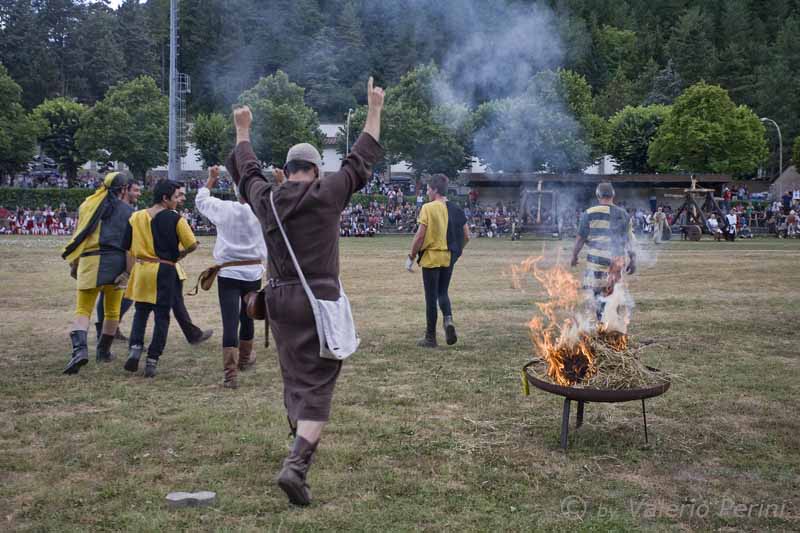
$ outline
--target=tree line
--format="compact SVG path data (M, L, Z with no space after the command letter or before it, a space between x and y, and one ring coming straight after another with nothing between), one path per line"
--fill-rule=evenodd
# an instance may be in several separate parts
M438 68L432 63L413 69L387 90L383 143L387 151L384 165L406 160L417 177L440 172L453 176L468 168L476 157L493 172L577 172L606 152L614 156L622 173L676 172L727 173L739 176L752 175L768 154L763 122L748 106L736 105L722 87L699 82L685 90L672 105L627 106L607 120L593 112L589 83L580 75L570 70L543 71L534 76L524 94L488 101L473 109L459 102L441 102L436 98L436 88L444 82ZM38 143L72 181L86 160L123 161L137 178L143 178L149 168L166 163L167 127L167 102L152 78L145 76L111 87L103 98L90 107L65 98L47 99L27 114L21 103L22 90L0 64L0 94L9 105L0 115L0 171L10 175L24 168ZM281 166L290 145L309 141L321 149L323 141L317 112L305 103L306 90L291 81L285 72L264 77L238 97L238 104L251 106L254 116L253 147L263 164ZM198 113L190 136L206 166L222 164L234 138L230 115ZM338 152L346 153L345 138L355 138L365 122L366 106L359 106L353 114L350 135L341 127L338 136Z
M405 105L386 116L393 124L415 124L418 139L430 138L427 146L404 144L404 138L387 139L390 157L450 159L446 166L454 167L476 153L485 160L506 158L491 165L497 169L539 169L543 153L552 169L574 168L604 151L637 154L638 162L621 161L622 171L663 169L667 154L660 147L651 161L650 142L679 97L701 82L722 89L731 105L776 120L783 130L786 162L791 156L791 142L800 132L800 0L777 0L766 3L753 0L554 0L546 2L519 0L514 5L546 4L555 14L553 25L564 46L561 68L540 69L524 92L504 95L477 92L469 102L444 104L413 90L415 78L453 74L442 69L450 51L464 44L471 33L485 33L487 43L509 23L506 2L477 2L469 13L462 7L473 2L406 0L376 3L360 0L180 0L181 70L191 76L190 112L199 134L223 128L218 115L228 116L231 104L265 95L261 80L282 73L302 90L302 103L310 110L297 115L304 127L312 120L343 122L348 109L363 105L363 77L372 72L383 85L412 92L421 105ZM0 60L21 89L18 110L4 98L2 111L7 117L30 112L47 101L62 98L92 110L114 86L147 77L162 94L166 87L169 0L125 1L114 11L103 1L55 0L1 0L0 5ZM537 131L547 124L559 124L570 136L539 135L531 155L509 124L520 130ZM282 145L263 131L264 141L273 155L259 154L266 161L274 161ZM771 174L777 173L777 144L774 132L768 131ZM729 164L729 171L750 176L758 165ZM274 125L286 123L278 108L264 109ZM639 151L619 133L639 130ZM729 116L724 128L745 117L741 111ZM724 134L710 135L701 142L723 143ZM692 162L715 160L709 148ZM744 157L762 157L761 146ZM758 129L748 115L751 137ZM441 69L436 73L423 73L430 66Z

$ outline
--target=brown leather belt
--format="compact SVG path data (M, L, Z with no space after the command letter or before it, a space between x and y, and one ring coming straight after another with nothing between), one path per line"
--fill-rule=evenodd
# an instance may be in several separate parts
M259 259L252 260L243 260L226 262L211 268L216 268L220 269L237 266L259 265L263 264L263 260Z
M209 290L213 284L220 270L224 268L230 267L254 265L260 265L264 262L259 259L255 259L251 260L243 260L226 262L219 265L215 265L203 271L199 276L196 284L193 290L186 294L192 296L197 294L200 287L201 287L205 290Z
M136 262L143 263L158 263L167 265L175 267L177 262L173 262L159 258L153 258L136 256L135 258Z

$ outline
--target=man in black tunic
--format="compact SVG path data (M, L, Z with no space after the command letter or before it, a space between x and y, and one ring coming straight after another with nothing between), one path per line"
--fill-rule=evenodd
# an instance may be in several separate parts
M268 250L268 269L270 281L267 293L268 313L276 343L284 386L284 401L291 430L296 435L293 447L276 480L294 505L308 505L312 499L306 477L323 428L329 418L334 387L341 368L341 361L322 358L312 310L275 220L270 203L270 192L274 191L276 208L299 263L317 299L336 300L339 296L339 226L341 213L353 194L364 187L372 175L372 166L381 159L383 151L379 143L381 114L385 92L368 79L368 113L363 132L343 161L340 171L323 176L320 155L313 146L306 144L296 145L289 150L284 171L286 179L279 187L266 180L250 143L251 112L247 107L236 109L234 116L238 143L225 164L241 193L261 223Z

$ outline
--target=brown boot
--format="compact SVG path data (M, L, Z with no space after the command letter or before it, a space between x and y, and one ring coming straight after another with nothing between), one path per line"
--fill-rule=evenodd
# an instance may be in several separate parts
M223 350L224 372L224 378L223 387L235 389L239 387L238 378L238 349L235 347L224 347Z
M254 366L256 358L253 348L254 343L253 340L243 341L245 340L239 340L238 357L239 355L238 364L238 369L242 371L248 370Z
M306 506L311 503L311 492L306 479L308 471L312 462L317 443L312 444L299 435L295 440L292 450L289 455L284 461L283 466L276 479L277 484L286 494L293 505Z

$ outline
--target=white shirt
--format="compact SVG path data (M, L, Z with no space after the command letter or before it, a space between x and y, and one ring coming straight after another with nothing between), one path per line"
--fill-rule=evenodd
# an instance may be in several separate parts
M212 197L208 188L204 187L197 192L195 204L200 213L216 226L217 236L213 256L218 265L226 262L259 259L263 261L267 260L267 250L263 237L261 225L249 206L236 201L225 201ZM261 279L265 269L262 264L222 268L219 273L219 277L249 281L255 281Z

